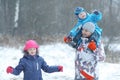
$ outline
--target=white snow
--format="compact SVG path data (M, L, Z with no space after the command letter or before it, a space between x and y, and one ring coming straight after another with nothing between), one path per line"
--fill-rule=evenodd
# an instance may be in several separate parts
M54 43L56 44L45 45L41 45L39 49L39 55L42 56L49 65L63 65L64 69L63 72L48 73L43 72L42 75L43 75L43 79L46 80L74 80L74 62L75 50L66 44L62 43ZM11 66L14 67L18 64L19 60L23 55L22 51L22 47L21 49L0 47L0 80L22 80L23 76L23 73L19 74L21 75L16 76L11 74L7 74L6 71L7 66ZM115 64L102 62L98 65L99 71L99 75L100 79L98 80L120 80L120 64Z

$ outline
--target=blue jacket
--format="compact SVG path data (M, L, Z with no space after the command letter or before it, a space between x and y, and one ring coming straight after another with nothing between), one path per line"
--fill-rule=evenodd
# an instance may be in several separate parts
M80 19L77 15L78 19L78 20L74 27L72 28L68 36L72 37L72 39L76 38L76 36L82 31L80 31L84 23L88 22L92 19L90 19L90 14L87 13L87 15L85 19Z
M78 18L78 22L77 23L70 32L68 36L68 37L72 38L73 41L67 44L70 44L73 48L77 48L79 45L81 41L81 35L82 37L81 30L83 29L81 29L83 25L87 22L93 22L94 23L96 27L94 32L90 38L89 41L94 40L98 46L101 38L102 33L102 29L98 26L97 22L101 20L102 16L100 13L100 15L96 15L93 13L91 14L87 13L87 17L84 19L82 19Z
M58 72L58 66L51 66L47 65L47 64L42 57L41 57L37 55L35 56L25 55L25 57L24 55L22 59L21 57L19 64L15 67L17 68L14 68L13 73L11 74L18 75L21 73L22 70L24 74L24 79L22 80L44 80L42 78L42 74L41 69L46 72L48 73L57 72Z

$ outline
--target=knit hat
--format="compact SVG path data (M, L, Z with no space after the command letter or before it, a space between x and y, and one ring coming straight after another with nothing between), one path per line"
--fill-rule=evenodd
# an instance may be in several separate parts
M91 22L87 22L83 25L83 29L85 29L92 33L95 31L95 24Z
M27 50L31 48L37 48L35 49L39 48L39 45L35 42L37 41L31 40L27 40L29 41L26 41L25 45L24 50Z
M85 11L83 7L77 7L74 12L75 14L76 15L77 15L82 12Z

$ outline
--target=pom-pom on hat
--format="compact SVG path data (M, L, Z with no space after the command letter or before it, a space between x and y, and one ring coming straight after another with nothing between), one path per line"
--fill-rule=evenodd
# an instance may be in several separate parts
M76 7L75 11L74 12L75 15L77 15L82 12L85 11L83 7Z
M92 33L95 31L95 24L91 22L86 22L83 26L82 28L87 30Z
M27 41L26 42L24 48L24 50L27 50L31 48L35 48L38 49L39 47L40 46L36 43L37 42L33 40L29 40Z

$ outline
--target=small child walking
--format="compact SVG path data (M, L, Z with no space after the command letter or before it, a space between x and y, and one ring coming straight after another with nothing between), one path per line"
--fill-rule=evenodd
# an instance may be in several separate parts
M46 61L40 56L38 54L39 52L38 51L39 45L35 42L37 41L31 40L27 40L29 41L26 41L23 52L24 52L24 56L20 59L19 64L14 68L10 66L7 67L6 72L9 73L16 75L19 75L23 70L24 75L23 80L43 80L42 75L41 69L45 72L49 73L56 72L63 72L63 66L51 66L47 65Z

